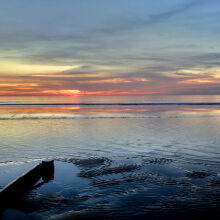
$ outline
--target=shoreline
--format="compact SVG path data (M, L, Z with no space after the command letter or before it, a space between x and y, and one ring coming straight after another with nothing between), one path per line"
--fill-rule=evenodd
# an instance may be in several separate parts
M213 170L210 170L210 166L204 165L191 165L191 171L188 166L182 170L181 166L176 168L179 162L169 158L142 158L142 160L126 159L119 161L113 161L108 158L94 158L76 159L66 159L55 160L55 172L54 179L37 187L27 193L20 203L17 209L25 215L30 216L34 216L38 219L52 219L56 217L65 219L67 216L89 218L90 215L94 217L113 217L117 219L119 215L123 218L129 217L135 217L139 211L143 212L140 216L148 216L155 215L155 210L159 216L163 214L171 217L177 215L188 216L192 211L190 207L196 206L205 215L212 209L216 208L219 203L218 199L220 187L218 183L220 179L219 173ZM212 199L215 194L217 200L208 205L203 202L205 198L201 193L204 189L212 195ZM179 200L182 196L182 207L184 207L184 213L179 208ZM102 204L105 200L110 208L103 206L97 207L98 204ZM133 200L134 195L136 203L135 208L129 205ZM6 215L10 215L15 211L7 211ZM124 199L128 200L125 204L121 203ZM23 167L31 166L27 162ZM197 187L197 192L196 194L193 187ZM188 196L183 192L188 191ZM50 201L54 204L51 208ZM199 211L195 216L200 216ZM121 202L120 206L114 206ZM39 211L43 209L48 211ZM217 210L215 215L219 214ZM58 207L62 205L61 209ZM205 212L205 206L207 207Z

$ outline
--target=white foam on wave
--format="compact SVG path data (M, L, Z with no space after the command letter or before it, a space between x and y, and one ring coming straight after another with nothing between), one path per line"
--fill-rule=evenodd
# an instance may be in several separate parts
M16 115L6 116L0 115L0 120L40 120L59 119L63 119L61 120L70 119L115 119L134 119L161 118L191 118L210 117L219 117L220 115L214 114L196 114L198 115L192 114L180 114L166 115L168 114L160 115L125 115L127 116L121 115L114 115L108 116L110 115L102 116L71 116L55 115L57 116L52 115L44 116L39 115L35 116L31 114L27 115Z
M33 162L41 161L50 159L54 159L52 158L36 158L34 159L27 159L24 161L8 161L0 162L0 167L11 165L20 165Z

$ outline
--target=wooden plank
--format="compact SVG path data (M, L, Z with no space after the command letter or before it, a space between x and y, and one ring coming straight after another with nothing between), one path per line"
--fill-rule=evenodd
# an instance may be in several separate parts
M51 161L43 161L38 165L9 184L3 188L0 192L0 211L2 211L7 207L11 205L16 200L25 192L30 189L42 178L43 181L46 182L52 179L53 179L54 173L54 162L53 160Z

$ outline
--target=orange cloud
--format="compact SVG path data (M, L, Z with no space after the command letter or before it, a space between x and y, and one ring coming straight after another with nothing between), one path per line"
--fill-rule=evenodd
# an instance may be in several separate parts
M0 91L0 95L3 96L8 96L6 95L13 96L20 96L18 95L23 96L29 96L34 95L32 96L41 95L41 93L36 91L18 91L10 90L8 91Z
M160 92L153 92L135 91L120 91L116 90L110 91L89 91L71 90L45 90L41 93L48 95L63 95L80 96L84 96L89 95L87 96L96 95L120 95L124 94L128 95L143 94L157 94Z
M42 91L42 94L51 95L67 95L76 96L82 93L81 92L80 90L73 89L71 90L46 90Z
M0 83L0 87L19 87L19 86L23 87L24 86L36 87L39 85L36 83Z
M78 81L78 83L83 84L94 84L109 83L115 83L113 84L121 83L125 83L140 82L149 82L150 80L146 78L126 78L128 79L122 78L113 78L111 79L101 79L86 81Z
M77 78L88 77L92 78L99 77L107 76L107 74L103 73L99 73L95 74L74 74L76 75L72 74L68 75L69 74L35 74L31 76L33 77L38 77L53 78Z

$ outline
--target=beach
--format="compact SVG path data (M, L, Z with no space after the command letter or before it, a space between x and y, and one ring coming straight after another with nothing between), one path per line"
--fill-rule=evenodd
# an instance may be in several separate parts
M16 1L0 0L0 167L0 220L50 220L95 219L140 220L220 220L220 53L220 1L190 0L169 0L163 1L135 0L63 0L22 0Z
M219 134L220 114L220 107L217 96L215 105L207 104L210 99L205 100L203 96L197 104L191 100L182 100L183 105L169 103L178 103L173 98L167 97L161 105L153 105L146 97L142 105L134 99L100 100L98 105L95 104L98 100L86 100L82 102L92 105L69 105L61 104L49 105L50 100L41 105L35 105L38 101L34 100L33 105L9 105L1 106L0 125L1 130L0 137L0 184L1 188L43 160L54 160L55 168L54 179L26 193L17 206L11 208L20 212L28 219L70 219L74 218L107 219L131 219L136 218L145 219L213 219L219 217L220 193L220 138ZM15 211L9 210L5 213L6 216L17 215ZM110 105L103 105L99 103L113 103ZM16 104L23 104L17 100ZM154 103L158 103L157 99Z

